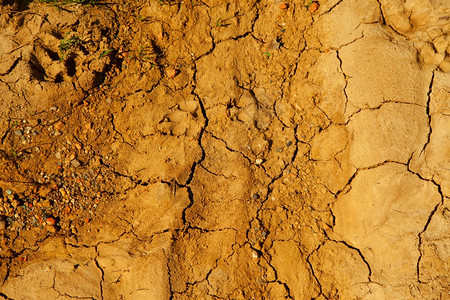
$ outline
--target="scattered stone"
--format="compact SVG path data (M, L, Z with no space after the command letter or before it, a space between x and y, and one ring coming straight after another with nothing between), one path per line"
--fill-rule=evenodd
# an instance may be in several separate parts
M14 134L18 136L22 136L23 134L22 130L18 129L14 131Z
M64 123L60 121L54 124L54 128L57 130L59 130L63 129L64 125Z
M291 146L292 145L292 141L287 141L286 144L287 146Z
M287 9L288 7L289 6L285 3L283 2L279 4L279 8L283 10L283 9Z
M59 151L55 153L55 157L58 159L61 159L61 154Z
M80 166L81 164L79 160L75 159L74 158L71 162L71 165L76 168Z
M56 220L54 218L50 217L46 219L46 223L49 225L54 226L56 224Z
M171 67L168 67L165 71L166 74L168 78L174 78L177 74L178 73L177 70Z
M259 165L263 163L263 159L258 158L258 159L255 160L255 162L258 166Z
M277 50L280 48L281 44L277 39L278 38L276 38L272 40L266 48L267 53L268 52L272 51Z
M259 199L260 197L261 196L257 194L253 194L252 199L255 200Z
M319 6L320 6L318 2L314 2L310 5L309 10L312 14L313 13L318 10Z

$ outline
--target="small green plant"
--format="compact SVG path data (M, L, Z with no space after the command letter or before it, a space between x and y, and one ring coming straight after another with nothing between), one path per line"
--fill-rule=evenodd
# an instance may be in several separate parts
M233 17L228 18L224 18L222 17L218 19L215 23L215 27L219 28L226 27L230 26L231 24L227 22L230 21Z
M154 51L151 47L146 47L141 45L141 46L138 47L137 54L137 58L138 60L147 61L156 61L157 57L156 53Z
M10 152L13 158L16 159L18 158L18 155L16 150L15 149L11 149L13 150L10 150Z
M272 54L268 52L264 52L262 53L268 57L272 56L270 55Z
M66 34L65 38L61 40L59 47L60 57L60 61L62 61L66 58L69 51L74 49L78 46L81 45L82 42L80 37L76 35L69 36L70 32Z
M310 6L311 6L313 2L313 0L310 0L306 6L305 6L308 10Z
M215 26L220 28L221 27L223 26L222 21L223 21L222 18L219 18L216 22Z
M102 58L108 55L115 50L113 49L109 49L104 51L100 54L100 58Z

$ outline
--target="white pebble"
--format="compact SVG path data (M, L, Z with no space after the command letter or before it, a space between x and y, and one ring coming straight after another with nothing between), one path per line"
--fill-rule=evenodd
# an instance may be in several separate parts
M71 165L76 168L80 166L81 165L80 161L76 160L78 159L74 159L71 161Z

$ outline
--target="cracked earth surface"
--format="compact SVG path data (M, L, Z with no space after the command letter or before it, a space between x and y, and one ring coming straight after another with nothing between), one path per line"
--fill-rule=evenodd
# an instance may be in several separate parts
M113 1L99 5L68 4L57 7L38 2L4 1L0 17L0 298L9 299L450 299L450 6L447 1L357 0L322 0L313 5L306 1L256 1ZM61 39L78 35L82 41L64 56L59 47Z

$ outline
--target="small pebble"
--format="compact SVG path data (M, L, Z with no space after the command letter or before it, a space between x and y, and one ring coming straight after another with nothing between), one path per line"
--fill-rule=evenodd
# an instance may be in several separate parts
M279 148L276 148L276 151L279 152L283 152L283 149Z
M279 6L280 9L287 9L288 7L288 5L287 4L283 2L284 3L280 3Z
M55 155L56 158L59 159L61 158L61 153L60 152L56 152Z
M310 5L309 9L311 13L314 13L317 9L318 11L319 6L320 6L318 2L314 2Z
M286 144L287 146L291 146L292 145L292 141L287 141Z
M80 161L76 160L78 159L74 159L71 161L71 165L76 168L80 166L81 165Z
M46 223L49 225L55 226L54 225L56 224L56 220L54 218L50 217L46 219Z
M255 200L259 199L261 197L257 194L253 194L252 199Z
M168 78L174 78L177 74L178 73L177 70L171 67L170 67L166 69L165 72Z
M14 134L18 136L22 136L23 134L22 130L18 129L19 130L15 130L14 133Z
M255 160L255 163L259 165L263 163L263 159L258 158L258 159Z

